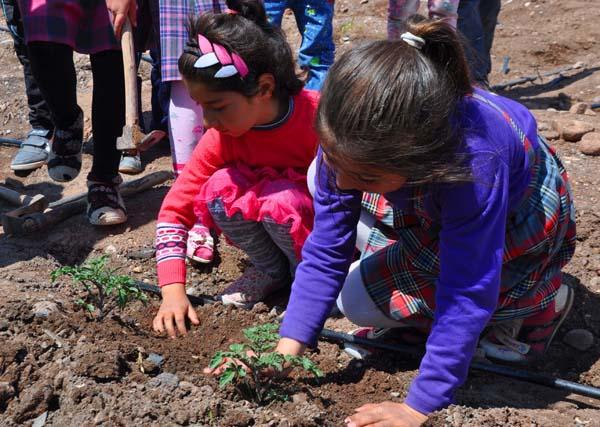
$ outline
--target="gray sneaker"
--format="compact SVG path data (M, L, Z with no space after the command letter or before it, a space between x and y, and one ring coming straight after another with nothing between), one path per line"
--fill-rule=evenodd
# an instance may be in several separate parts
M131 155L127 153L123 153L119 166L119 172L132 175L138 174L142 172L143 168L139 152L135 153L137 154Z
M19 150L11 162L11 169L14 171L31 171L39 168L46 164L50 148L49 145L51 130L35 129L28 133L28 137L22 142Z

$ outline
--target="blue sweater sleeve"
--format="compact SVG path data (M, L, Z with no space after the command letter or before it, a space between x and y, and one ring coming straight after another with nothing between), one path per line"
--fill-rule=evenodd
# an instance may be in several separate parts
M344 282L352 259L356 238L356 227L359 219L362 193L354 191L346 192L336 189L332 179L332 174L322 160L322 153L320 149L317 158L317 178L315 182L316 189L314 197L315 218L313 230L306 241L302 252L303 260L298 266L285 316L280 331L280 336L294 339L310 346L316 345L317 339L327 317L332 308Z
M472 166L475 173L473 182L439 189L437 196L441 210L442 229L440 233L440 274L436 289L435 299L436 303L434 323L426 345L426 353L421 362L419 373L411 385L406 401L408 405L421 412L426 414L445 407L452 402L455 389L464 383L480 335L496 308L499 294L507 215L509 167L497 154L489 153L481 153Z

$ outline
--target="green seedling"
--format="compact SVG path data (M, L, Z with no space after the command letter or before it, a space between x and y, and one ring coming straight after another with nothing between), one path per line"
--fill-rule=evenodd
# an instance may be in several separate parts
M134 280L128 276L115 274L118 269L111 269L107 267L108 256L101 256L79 266L64 266L52 272L51 277L53 282L63 275L70 276L76 286L84 289L87 293L84 298L78 298L75 302L86 310L92 318L100 321L116 307L124 308L131 300L147 301L147 297L136 285Z
M280 337L277 332L279 325L271 323L242 330L247 342L229 345L229 351L218 351L210 362L209 368L214 369L223 365L223 370L219 377L219 387L223 388L232 383L239 396L247 400L251 400L259 404L267 404L276 400L287 400L289 396L277 383L279 374L285 369L297 367L302 369L316 377L323 377L322 373L314 363L308 357L285 355L273 351ZM276 375L265 375L265 371L270 371Z

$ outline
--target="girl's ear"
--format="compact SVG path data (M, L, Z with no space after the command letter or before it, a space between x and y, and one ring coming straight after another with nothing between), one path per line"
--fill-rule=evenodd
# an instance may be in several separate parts
M264 73L259 76L258 81L258 86L259 90L257 95L261 97L267 98L271 98L275 91L276 86L275 84L275 80L274 76L270 73Z

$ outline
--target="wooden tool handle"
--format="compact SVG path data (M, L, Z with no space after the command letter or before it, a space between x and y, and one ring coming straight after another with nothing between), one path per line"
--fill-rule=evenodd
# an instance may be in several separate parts
M125 124L130 126L138 124L138 102L137 79L137 70L135 58L135 52L133 35L131 23L127 17L123 26L122 31L121 43L124 67L125 89L126 112L125 119Z

